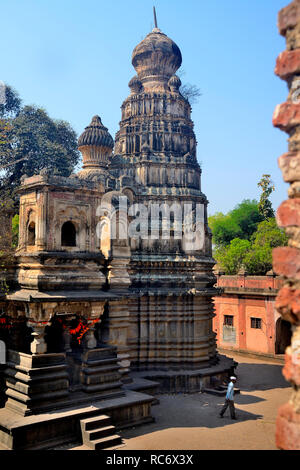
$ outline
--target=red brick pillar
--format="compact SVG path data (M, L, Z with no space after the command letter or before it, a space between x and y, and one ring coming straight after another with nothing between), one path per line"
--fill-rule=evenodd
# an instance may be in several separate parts
M289 194L289 199L283 202L277 212L277 221L279 226L284 227L289 238L289 246L275 249L273 253L273 266L276 273L283 276L285 280L285 284L278 294L276 301L276 308L285 320L291 322L293 329L291 346L287 348L285 355L285 366L283 370L284 377L293 385L293 393L289 402L280 408L278 413L276 431L276 442L279 449L292 450L300 450L300 0L295 0L279 12L278 24L280 33L286 37L287 50L280 54L277 60L275 72L280 78L287 81L289 89L289 94L286 102L276 107L273 119L274 125L289 134L289 145L288 152L279 158L279 165L283 173L284 181L290 183Z

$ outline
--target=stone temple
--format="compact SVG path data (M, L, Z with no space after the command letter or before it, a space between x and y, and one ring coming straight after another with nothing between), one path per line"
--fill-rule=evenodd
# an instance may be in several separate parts
M20 231L14 266L8 270L10 290L1 300L0 346L6 349L5 361L0 366L0 445L4 448L19 449L51 448L68 442L81 440L94 448L112 447L121 441L114 429L150 422L156 392L197 392L210 384L227 377L234 367L233 361L217 354L212 322L214 314L212 297L216 295L210 232L207 223L207 199L201 190L201 169L196 158L196 141L189 102L180 93L181 82L176 73L183 61L177 45L156 27L133 51L132 62L136 74L129 82L130 94L123 103L120 127L114 141L98 115L94 116L77 141L83 158L82 170L68 178L53 175L45 170L38 175L23 178L20 190Z

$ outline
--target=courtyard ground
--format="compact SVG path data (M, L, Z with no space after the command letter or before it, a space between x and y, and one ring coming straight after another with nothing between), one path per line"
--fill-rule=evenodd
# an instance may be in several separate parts
M188 394L164 394L158 396L160 403L152 408L152 413L155 419L155 423L124 430L119 432L123 440L124 445L117 450L134 450L275 450L275 426L278 407L289 400L291 393L291 388L282 375L282 364L268 359L256 359L232 353L227 353L227 357L233 357L239 364L236 370L238 380L236 386L241 389L241 394L235 396L235 401L238 421L230 420L229 408L222 419L218 416L225 399L204 393ZM85 446L71 446L75 450L90 450Z
M225 398L202 393L187 395L183 394L175 395L159 395L160 404L152 407L156 423L120 432L125 444L120 450L198 450L267 450L276 449L275 440L275 426L278 407L289 400L291 393L291 388L282 375L282 365L270 360L255 359L240 355L227 353L227 356L233 357L239 364L236 370L238 381L236 385L241 389L241 395L236 395L235 399L238 421L230 420L229 408L221 420L218 415Z

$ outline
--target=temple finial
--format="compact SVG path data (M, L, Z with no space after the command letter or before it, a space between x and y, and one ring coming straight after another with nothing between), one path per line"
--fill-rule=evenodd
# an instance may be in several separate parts
M154 6L153 5L154 20L155 28L158 28L157 23L156 10Z

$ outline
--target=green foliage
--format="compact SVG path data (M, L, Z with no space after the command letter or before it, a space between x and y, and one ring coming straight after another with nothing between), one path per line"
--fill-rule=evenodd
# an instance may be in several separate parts
M237 274L242 265L250 275L263 275L272 268L272 251L274 247L287 245L288 240L283 230L277 226L275 218L271 218L264 221L259 224L256 232L252 235L251 240L233 239L228 246L222 246L216 249L215 253L215 257L219 264L226 274Z
M250 241L238 238L234 238L227 247L222 246L216 250L215 255L219 265L223 268L226 274L231 275L236 274L241 267L243 263L245 257L250 250L251 249L251 245Z
M258 204L256 200L244 200L231 211L228 214L218 213L208 218L208 222L213 234L213 243L218 247L223 246L227 246L233 239L238 238L249 240L251 236L256 230L258 225L263 219L258 210Z
M5 89L5 102L4 104L0 104L0 118L2 119L6 119L15 117L19 112L21 108L21 100L18 94L13 88L6 84Z
M246 199L239 204L229 213L232 221L236 223L240 227L242 234L240 237L241 238L249 240L252 235L257 229L258 224L263 220L261 215L259 211L258 205L256 200L252 200Z
M271 200L270 202L269 197L274 190L275 190L275 186L273 185L271 180L271 176L267 174L264 174L261 179L258 185L262 190L262 192L258 207L259 207L259 211L263 218L266 219L271 218L275 216L274 209L273 211Z
M14 248L16 248L18 244L19 230L19 214L15 214L15 215L12 220L12 244Z
M0 166L2 170L0 176L0 193L1 199L10 198L15 201L15 208L17 208L17 198L14 192L20 184L20 180L23 175L31 176L38 173L45 168L49 169L51 173L63 176L70 176L79 160L80 154L77 148L77 135L68 122L51 119L45 110L34 106L20 107L20 100L13 90L7 86L9 92L9 99L6 104L6 108L0 109L0 143Z
M288 239L283 229L280 229L277 225L275 218L271 218L264 221L259 224L256 233L252 236L253 246L262 246L269 245L272 249L279 246L283 246L287 245Z
M272 268L272 249L278 246L282 246L287 245L287 238L283 230L279 229L276 223L272 206L269 197L275 188L270 179L270 175L264 174L261 179L258 185L262 190L262 194L258 204L256 200L244 200L231 211L228 214L218 213L213 216L209 217L208 222L213 234L213 242L215 245L215 251L214 255L220 267L224 270L226 274L236 274L242 266L244 267L249 274L263 275Z
M225 246L230 243L232 239L240 237L242 235L242 231L240 227L230 216L230 214L226 215L222 213L218 213L208 218L208 222L213 234L213 242L218 246Z

